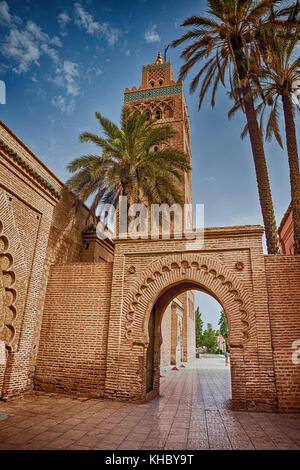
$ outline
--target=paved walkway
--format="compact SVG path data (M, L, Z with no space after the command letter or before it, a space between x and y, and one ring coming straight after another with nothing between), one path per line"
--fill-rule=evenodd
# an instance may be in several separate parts
M76 398L57 394L46 394L39 392L31 392L21 399L0 403L0 449L105 449L110 450L123 449L180 450L213 449L300 449L300 414L287 414L240 412L230 411L230 368L225 366L223 357L209 357L195 360L192 364L177 371L169 370L161 380L161 396L148 403L142 405L104 400ZM13 415L6 419L6 414Z

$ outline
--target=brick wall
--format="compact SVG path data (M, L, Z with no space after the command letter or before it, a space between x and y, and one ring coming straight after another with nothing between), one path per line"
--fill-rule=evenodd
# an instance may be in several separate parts
M172 315L172 311L171 304L169 304L164 312L163 317L161 324L161 330L162 342L160 350L160 358L161 356L160 363L161 367L169 366L171 362L171 329Z
M76 204L76 200L74 195L62 187L62 197L59 201L54 209L49 237L49 241L47 249L47 261L48 265L54 264L71 263L80 261L82 253L82 232L85 228L88 214L88 210L85 206Z
M262 227L243 227L205 228L205 241L204 246L201 241L171 240L115 240L115 247L107 358L107 367L105 396L116 399L140 401L145 399L145 387L147 335L146 334L149 316L154 304L160 303L161 310L165 309L171 299L190 289L201 288L218 299L227 313L230 331L230 338L233 406L237 409L266 410L276 410L276 401L270 327L265 266L261 240L263 232ZM159 377L156 373L153 390L159 391ZM159 355L155 354L155 370L158 371Z
M106 369L106 355L110 301L110 291L112 271L112 264L103 262L95 264L80 264L52 266L46 295L42 326L34 380L35 388L47 391L57 391L95 396L102 396Z
M189 362L195 359L195 329L194 306L194 295L193 291L189 291L178 297L182 300L184 306L183 327L183 361Z
M0 121L0 220L2 228L1 236L6 242L5 254L10 260L10 270L14 279L11 288L15 291L11 301L13 305L7 305L6 314L0 318L5 323L5 327L1 329L0 340L5 343L7 354L7 360L0 378L0 397L7 398L21 394L32 386L32 375L35 359L35 354L38 344L38 330L42 315L47 276L45 265L46 253L53 211L58 199L56 191L60 192L62 184L58 178L39 160L37 156ZM11 339L7 336L6 331L12 331ZM6 276L0 268L0 277ZM11 306L15 314L11 315Z
M91 253L83 255L82 232L86 226L88 210L85 206L77 203L74 195L65 189L64 184L56 176L4 123L0 121L0 251L9 267L9 275L0 268L0 282L4 276L7 287L7 293L0 291L0 299L5 298L5 313L0 319L0 343L6 347L6 363L1 365L0 376L0 398L7 398L21 395L33 386L33 378L43 315L44 302L50 266L56 264L79 262L83 257L85 262L91 261ZM103 258L107 257L107 248L101 245ZM109 247L110 258L114 248ZM14 313L12 318L12 308Z
M294 364L292 361L292 352L293 354L292 343L296 340L300 340L300 256L284 255L272 256L265 256L265 262L267 278L269 305L275 371L278 402L278 410L284 412L300 411L300 364Z

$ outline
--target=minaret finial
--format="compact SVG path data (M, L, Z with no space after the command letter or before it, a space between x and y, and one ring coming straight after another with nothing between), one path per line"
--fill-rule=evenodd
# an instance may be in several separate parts
M156 60L156 64L162 64L163 62L161 55L161 53L159 50L158 55Z

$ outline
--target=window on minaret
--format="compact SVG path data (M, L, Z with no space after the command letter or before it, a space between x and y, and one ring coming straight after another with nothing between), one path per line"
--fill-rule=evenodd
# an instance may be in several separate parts
M172 118L173 116L173 112L171 108L169 107L168 106L165 110L164 114L165 116L165 118Z
M156 119L159 119L157 120L161 119L161 114L159 110L157 110L155 115Z
M161 86L163 85L163 81L161 79L159 82L160 87Z
M152 82L150 83L153 88L155 84L154 81L150 81Z

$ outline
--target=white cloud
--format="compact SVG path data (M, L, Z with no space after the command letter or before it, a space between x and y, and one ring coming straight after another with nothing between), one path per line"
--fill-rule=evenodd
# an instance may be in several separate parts
M50 76L49 80L57 86L63 89L66 95L60 94L52 99L52 104L63 112L72 112L75 106L75 102L74 98L79 94L80 89L78 83L79 75L78 64L69 60L62 61L59 56L58 48L62 46L61 40L57 36L51 37L39 26L31 20L27 21L26 25L21 27L18 25L22 22L18 17L11 15L8 4L4 1L0 1L0 25L4 24L7 29L7 34L0 43L0 53L10 60L10 68L18 74L29 72L34 67L39 67L41 56L49 56L56 66L54 77ZM65 26L70 20L69 16L65 13L61 13L58 18L60 27ZM36 83L38 80L33 70L31 76L31 80ZM95 70L96 76L100 71Z
M74 7L75 9L75 23L79 28L84 29L90 34L92 35L99 31L101 27L101 26L100 22L94 21L94 17L90 14L82 7L80 3L75 3Z
M62 12L57 17L60 28L60 33L62 36L66 36L67 34L66 28L71 19L67 12Z
M85 79L86 79L88 84L91 85L94 79L100 76L103 72L101 68L95 66L91 66L93 67L88 68L85 73Z
M76 80L79 76L78 63L67 60L57 67L56 71L56 75L54 79L49 79L57 86L66 89L67 94L76 97L79 93L79 88L78 84Z
M81 4L77 2L74 6L75 10L75 18L74 22L79 28L85 30L88 34L95 35L101 35L105 38L109 45L113 46L119 39L121 34L120 30L111 26L109 22L102 23L98 21L95 21L93 16L84 9Z
M50 47L46 44L42 44L41 47L41 51L45 53L46 54L51 57L54 62L58 62L59 61L59 57L58 53L55 49Z
M8 32L4 39L0 44L0 50L2 55L12 60L14 64L11 68L18 74L25 73L34 65L39 67L39 60L42 55L48 55L54 62L58 62L58 53L55 47L61 47L62 45L58 37L50 38L48 34L44 33L38 25L32 21L28 21L23 29L16 25L19 23L18 18L10 14L7 3L5 2L0 2L0 21L5 21L5 25L8 29Z
M130 50L128 50L130 49L126 50L125 54L126 56L130 56Z
M96 76L98 76L102 74L103 73L102 69L98 68L100 67L93 67L95 66L91 67L85 72L88 74L92 74Z
M205 177L204 180L205 181L211 183L209 182L214 182L215 180L215 176L207 176L209 177Z
M102 23L101 26L101 33L103 34L109 45L113 46L119 39L121 33L120 30L109 25L109 23Z
M160 37L157 31L157 25L155 24L146 30L144 34L144 38L147 43L153 43L158 42L160 41Z
M62 112L65 112L70 113L74 111L75 107L75 103L74 99L68 100L67 98L60 95L59 96L55 96L52 100L52 104L56 107Z
M12 69L18 74L20 74L28 71L32 64L39 66L39 60L41 53L38 43L34 42L30 34L25 31L20 31L14 27L9 33L6 39L2 45L2 54L7 57L13 59L17 65Z
M9 6L6 1L1 1L0 4L0 24L4 25L5 26L11 25L15 23L18 24L19 24L23 21L17 16L11 15L9 11Z

